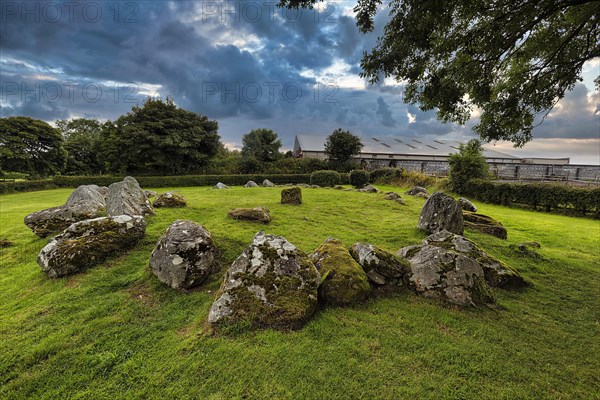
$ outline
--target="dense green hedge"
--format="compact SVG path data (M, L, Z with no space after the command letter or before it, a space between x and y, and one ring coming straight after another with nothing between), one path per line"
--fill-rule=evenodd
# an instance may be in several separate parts
M151 187L155 188L162 187L210 186L220 182L233 186L238 185L243 185L251 179L260 185L265 178L276 184L283 184L310 183L310 174L253 174L251 175L198 175L176 176L140 176L136 178L142 187ZM123 176L108 176L56 176L48 180L16 182L0 182L0 194L28 191L50 189L58 187L65 187L74 188L81 185L94 184L101 186L107 186L115 182L122 180ZM342 183L349 183L348 174L341 174Z
M350 184L357 188L362 188L367 185L368 185L370 177L370 175L368 171L362 170L354 170L349 173Z
M553 184L529 184L507 183L496 183L492 181L478 180L471 180L467 185L463 194L481 201L496 204L506 205L517 204L530 206L535 209L542 209L548 211L553 211L563 209L570 209L582 214L593 213L596 217L600 217L600 188L583 188Z
M0 194L5 194L9 193L18 192L34 191L39 190L52 189L58 187L52 181L44 180L39 180L35 181L27 181L5 182L0 182Z
M334 187L342 182L341 175L337 171L331 170L321 170L313 172L310 176L310 185L317 185L323 187Z

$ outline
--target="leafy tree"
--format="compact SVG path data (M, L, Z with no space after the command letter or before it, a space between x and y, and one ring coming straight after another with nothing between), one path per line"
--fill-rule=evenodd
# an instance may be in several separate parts
M243 145L241 153L243 158L253 158L260 162L272 162L282 157L278 150L283 146L277 135L274 131L267 129L255 129L243 136L242 141Z
M56 121L56 125L63 135L64 141L64 146L68 153L67 164L65 169L65 173L69 174L84 175L103 173L103 166L98 157L100 142L102 139L102 125L98 120L94 119L77 118L70 120L60 120Z
M345 131L341 129L336 129L332 134L327 137L325 145L325 153L330 161L336 164L343 164L349 162L354 156L359 154L363 146L360 140L360 138L354 135L349 131Z
M39 176L44 177L62 172L66 162L67 153L63 147L63 138L59 131L43 121L21 116L16 117L0 118L0 169L7 171L22 172L27 173L34 177Z
M422 110L437 110L438 119L465 124L475 107L481 110L480 122L474 128L483 140L509 140L519 147L531 139L536 115L546 116L559 99L581 79L582 66L587 61L600 55L600 2L589 0L469 0L447 1L393 0L389 3L390 19L375 48L361 59L362 75L373 83L387 76L406 82L405 101L419 104ZM362 32L373 31L374 18L383 0L359 0L355 8L357 24ZM294 8L313 5L318 0L280 0L280 5ZM600 76L594 81L600 87Z
M177 107L171 98L164 100L148 98L142 106L134 106L130 112L120 117L114 122L104 124L102 132L103 139L100 148L102 155L101 159L107 163L111 172L118 173L153 173L175 175L196 172L209 161L221 148L217 132L218 123L198 114Z
M483 150L480 140L473 139L468 142L459 146L459 152L450 155L449 162L450 166L449 179L452 190L457 193L464 193L467 183L473 179L488 179L490 176L489 167L483 154Z

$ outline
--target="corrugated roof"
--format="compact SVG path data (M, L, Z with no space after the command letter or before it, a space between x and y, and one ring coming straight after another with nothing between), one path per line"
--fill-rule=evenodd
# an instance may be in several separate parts
M362 153L410 155L421 156L447 156L450 154L458 152L458 147L463 142L450 140L420 138L416 139L409 137L371 137L369 138L360 138L363 145ZM323 152L327 135L296 135L299 144L303 151L310 151ZM518 159L520 158L508 154L484 148L484 157L489 158Z

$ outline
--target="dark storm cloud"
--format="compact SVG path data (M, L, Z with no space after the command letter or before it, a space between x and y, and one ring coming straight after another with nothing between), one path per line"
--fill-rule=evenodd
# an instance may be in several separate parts
M384 126L389 127L396 127L396 120L393 118L391 110L388 104L384 101L383 97L377 97L377 109L376 114L380 117L380 121Z
M433 111L422 112L417 107L401 103L403 87L380 82L365 89L339 87L335 90L320 87L325 70L343 64L346 73L359 74L362 55L373 48L389 18L387 9L376 15L374 32L363 34L358 31L354 18L343 14L343 7L354 3L341 2L328 9L320 3L315 10L288 11L275 8L275 2L201 2L197 1L91 2L81 3L70 16L65 2L51 2L62 6L63 14L57 21L42 13L47 2L2 1L0 33L2 93L1 115L26 115L50 121L71 116L85 116L103 119L113 119L125 113L135 104L140 104L147 94L171 95L180 106L219 120L225 140L238 141L242 134L257 126L271 127L277 130L286 145L290 146L296 133L327 133L339 127L367 136L419 135L445 135L458 132L469 133L469 128L439 123ZM598 116L590 109L584 86L577 86L534 134L543 137L598 137ZM72 98L66 91L57 99L40 98L32 100L31 90L38 85L58 85L64 87L72 84L77 86ZM16 10L8 5L23 7L27 2L28 12ZM102 90L100 98L94 99L94 90ZM409 124L407 112L416 119ZM260 8L260 17L250 11ZM99 7L101 14L98 18L94 7Z

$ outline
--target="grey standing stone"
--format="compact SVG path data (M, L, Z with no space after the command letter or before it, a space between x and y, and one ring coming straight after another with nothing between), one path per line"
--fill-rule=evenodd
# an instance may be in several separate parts
M150 258L150 267L159 280L171 287L177 289L188 289L203 284L212 273L219 269L219 251L215 246L211 234L201 225L189 220L177 220L167 228L165 233L159 240Z
M153 215L154 211L151 204L143 190L140 187L136 179L128 176L123 181L111 184L108 189L107 204L106 210L108 216L127 215L133 216L136 215Z
M436 192L426 201L421 211L418 223L418 228L429 233L436 233L445 230L461 235L463 234L464 228L462 210L456 201L451 197L442 192Z

